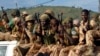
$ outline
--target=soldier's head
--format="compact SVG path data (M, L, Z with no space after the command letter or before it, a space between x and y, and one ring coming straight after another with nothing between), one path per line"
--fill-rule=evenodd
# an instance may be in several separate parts
M18 9L14 9L11 14L12 17L20 17L20 11Z
M68 28L72 28L73 26L73 18L69 17L67 21L67 26ZM64 26L65 26L65 25L64 24Z
M87 9L83 9L81 13L81 16L84 21L85 19L85 21L89 19L89 15L90 15L88 10Z
M34 24L34 20L33 15L28 15L25 19L26 24L26 28L29 28L27 29L32 30Z
M56 30L57 32L57 28L59 24L57 19L51 19L50 22L50 29L55 32Z
M24 18L29 15L27 11L23 11L21 16Z
M42 14L39 19L40 19L41 26L45 26L49 25L50 18L49 17L47 14Z
M7 19L2 19L3 27L4 25L5 30L11 31L12 30L10 26L9 28L8 21Z
M2 21L3 25L7 24L9 21L6 19L2 19Z
M57 19L51 19L50 21L50 25L51 27L55 26L59 26L57 25L59 24Z
M74 19L73 22L73 26L75 27L79 27L80 22L79 19Z
M49 9L47 9L44 13L48 15L50 18L51 19L55 17L55 15L53 11Z

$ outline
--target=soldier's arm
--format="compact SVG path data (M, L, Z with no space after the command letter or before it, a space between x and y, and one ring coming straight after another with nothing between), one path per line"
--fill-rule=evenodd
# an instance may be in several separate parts
M25 31L28 36L30 40L30 42L33 42L34 39L36 39L36 36L31 33L30 31L25 28Z

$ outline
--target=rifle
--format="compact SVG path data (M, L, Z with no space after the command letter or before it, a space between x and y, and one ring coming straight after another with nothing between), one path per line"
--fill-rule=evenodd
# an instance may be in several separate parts
M61 25L62 23L63 15L62 11L59 15L58 13L58 18Z
M7 24L9 21L6 11L3 9L5 7L1 6L2 11L2 15L1 18L6 20Z
M58 13L57 17L58 15L58 20L60 16Z
M3 8L5 7L1 6L1 8L3 15L4 17L4 15L7 16L7 14Z
M39 11L37 15L38 17L38 19L40 15Z
M39 11L37 14L36 12L34 16L38 24L39 22L39 14L40 16Z
M16 9L18 9L18 4L16 2Z
M63 12L61 12L60 16L61 14L60 22L62 23L63 16Z

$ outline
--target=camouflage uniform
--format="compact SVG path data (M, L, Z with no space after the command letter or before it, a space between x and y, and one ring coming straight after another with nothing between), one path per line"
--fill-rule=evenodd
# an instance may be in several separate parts
M57 19L51 19L50 22L50 27L49 32L49 36L52 40L51 39L52 44L55 44L55 40L54 37L57 32L58 27L58 23Z
M70 44L73 44L74 41L72 37L73 24L73 19L69 17L67 18L63 21L64 29L66 32L66 34L70 42Z
M20 39L18 43L18 46L15 47L15 51L18 50L18 51L16 52L21 53L21 55L25 56L26 54L33 44L35 40L32 40L36 38L35 35L33 35L32 31L33 33L33 27L34 23L33 25L34 20L32 16L33 15L29 15L25 18L26 26L24 24L19 27L21 28L19 28L21 31L16 30L19 32L21 32L20 35ZM15 27L15 29L16 29L16 28Z
M40 22L41 34L43 35L43 39L45 44L50 44L49 33L49 25L50 19L48 15L46 14L42 14L40 17Z
M90 24L89 19L90 21L89 15L89 11L87 9L83 9L85 10L82 10L81 15L82 21L80 21L79 32L79 44L85 44L85 39L86 33L89 29L90 31L90 26L89 22Z
M36 24L34 28L35 32L34 30L34 35L37 37L33 40L35 40L34 43L43 44L44 44L43 37L43 35L41 33L40 24Z
M46 44L46 45L50 44L49 32L48 25L49 27L48 20L50 19L47 14L42 14L39 19L40 19L40 23L36 24L34 30L35 28L35 33L34 33L36 37L34 40L34 44L32 46L29 50L27 54L27 56L29 55L33 55L37 53L41 47L41 44ZM38 48L38 49L37 50L37 48Z
M90 23L92 30L88 31L86 34L86 44L89 45L93 46L94 45L93 41L94 43L94 40L99 39L100 35L100 31L99 28L100 30L99 26L100 28L99 22L100 22L98 18L98 16L94 17L90 22Z
M65 19L65 21L64 19L62 23L64 26L64 28L70 37L72 37L71 31L73 26L72 23L73 25L72 20L73 22L72 18L69 17Z
M82 20L79 27L79 44L84 44L85 42L84 43L85 37L85 35L88 30L89 26L88 24L90 23L88 21L84 23L83 22Z
M7 34L9 37L4 38L7 40L8 39L8 40L18 40L20 35L21 35L16 32L16 35L15 32L16 30L18 30L17 25L20 24L20 11L19 10L15 10L12 12L13 18L12 20L13 23L11 23L11 25L10 25L10 22L7 25L8 26L8 30L10 28L12 29L10 31L7 31L11 33L9 35ZM14 28L16 28L15 30ZM12 30L13 28L14 30ZM17 34L18 36L16 36ZM12 27L13 24L13 27ZM15 25L16 25L16 26ZM14 26L15 26L15 27Z
M64 29L62 25L59 25L58 27L58 31L55 35L55 39L58 45L59 44L64 45L64 46L69 45L73 44L72 43L72 39Z

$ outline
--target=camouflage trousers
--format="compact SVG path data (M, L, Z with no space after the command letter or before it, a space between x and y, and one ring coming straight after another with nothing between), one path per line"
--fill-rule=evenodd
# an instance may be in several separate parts
M94 43L94 39L100 39L100 30L89 30L86 34L86 45L93 46L94 45L93 41Z

